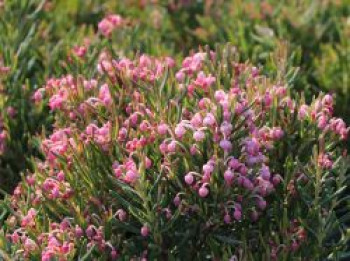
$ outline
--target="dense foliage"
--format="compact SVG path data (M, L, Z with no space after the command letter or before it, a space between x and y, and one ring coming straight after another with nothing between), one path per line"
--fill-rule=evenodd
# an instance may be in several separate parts
M333 98L329 95L322 96L307 105L302 97L293 99L284 83L274 83L260 74L256 67L235 62L233 50L229 47L220 52L198 52L184 59L180 68L174 71L175 62L171 57L155 58L142 55L132 60L125 58L114 59L106 52L101 53L95 76L91 78L70 75L49 79L44 88L35 92L36 102L48 97L50 110L57 111L53 133L41 143L47 160L35 163L35 171L28 174L8 201L13 212L6 221L9 251L31 259L76 258L80 255L123 257L143 256L152 259L158 258L203 259L235 256L242 261L260 257L267 260L290 256L311 257L325 257L338 254L345 247L344 228L335 215L335 209L340 203L337 197L346 186L345 163L337 144L347 136L347 128L341 119L333 117ZM335 233L340 237L335 241L328 238Z
M350 6L346 0L260 1L231 0L227 1L80 1L10 0L0 4L0 85L1 89L0 154L0 180L3 197L0 212L0 256L6 260L108 260L113 259L194 260L346 260L349 255L349 236L347 227L349 219L347 138L349 130L345 123L349 118L349 58Z

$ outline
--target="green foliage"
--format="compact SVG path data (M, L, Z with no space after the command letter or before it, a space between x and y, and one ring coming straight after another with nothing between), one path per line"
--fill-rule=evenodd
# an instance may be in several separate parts
M45 159L40 144L53 130L70 122L65 111L51 112L46 103L34 104L33 93L47 84L47 79L69 74L75 79L99 77L96 64L106 54L112 57L132 57L136 59L144 53L160 57L171 56L180 61L199 46L208 46L213 49L217 43L231 43L234 47L234 62L252 62L261 72L277 85L286 84L291 87L291 96L300 103L313 103L320 92L331 92L336 99L335 114L350 123L350 45L350 2L346 0L263 0L193 1L171 0L146 1L76 0L69 1L9 0L0 5L0 131L5 138L0 144L3 149L0 156L0 186L2 194L11 193L22 175L24 179L31 173L37 174L40 182L44 182L49 174L41 171L37 159ZM340 156L340 150L334 151L335 168L321 175L317 163L317 156L324 146L330 150L340 145L332 142L322 144L324 137L311 124L307 128L291 116L269 115L272 122L280 122L289 135L288 142L279 143L271 158L274 171L283 173L284 183L279 195L271 197L272 207L266 213L266 220L247 229L246 224L234 229L234 233L218 226L215 233L205 227L204 214L214 218L213 222L219 222L218 208L198 202L190 195L193 205L199 203L202 213L191 219L177 211L169 221L154 214L154 207L169 205L180 181L170 181L171 187L162 176L162 171L156 170L150 180L145 179L136 189L114 180L111 168L113 161L124 157L122 150L117 143L113 152L107 157L96 144L80 148L70 163L63 159L60 167L66 174L67 181L76 193L70 204L47 200L41 205L39 222L41 226L37 233L44 231L53 222L62 221L62 216L72 216L78 225L86 229L89 224L103 225L106 239L123 248L124 257L131 259L134 252L140 254L145 242L138 234L143 223L152 224L153 234L149 247L149 258L204 259L208 256L229 259L239 247L248 255L238 257L244 260L260 260L262 252L250 251L251 242L245 239L253 235L266 252L266 261L271 250L266 238L271 238L280 245L289 245L293 239L277 234L289 229L291 217L296 217L308 234L308 247L298 252L299 257L306 257L312 253L314 259L346 260L349 222L348 173L349 161ZM163 108L160 119L175 123L179 118L182 107L195 107L193 103L174 88L174 70L159 83L160 94L150 90L148 84L126 81L142 92L150 93L144 97L153 109ZM5 232L12 229L5 220L13 209L7 196L2 203L0 219L4 229L0 235L0 255L9 260L6 253L11 253L13 246L7 241ZM110 37L103 37L97 25L107 14L120 14L124 21L123 26L113 31ZM112 117L109 111L100 110L89 118L78 127L83 128L91 119L101 124L107 119L125 117L119 103ZM71 257L87 260L102 253L96 247L88 248L85 238ZM288 192L297 172L303 172L312 182L293 185L299 196L298 200L289 202ZM210 157L209 153L201 159L189 157L173 172L184 173L192 159L194 167L204 164ZM120 222L113 213L119 208L125 208L131 216L129 222ZM152 162L162 164L155 145L144 153L153 153ZM87 221L84 212L96 214L102 220ZM21 202L21 214L26 214L32 205ZM86 47L86 55L80 56L73 50L77 47ZM111 206L106 215L106 209L96 209L100 203ZM24 197L29 203L31 192L30 185ZM109 79L119 94L121 86ZM221 74L212 68L207 70L221 78ZM231 79L226 78L221 81L225 87ZM129 92L125 103L133 102ZM313 163L302 160L311 156ZM287 253L281 260L291 260ZM171 247L171 254L163 252ZM105 252L101 259L108 259ZM269 235L272 230L278 235Z
M31 260L52 257L61 257L69 260L98 258L108 260L116 249L122 259L146 256L150 259L174 260L229 258L234 257L240 260L289 260L294 258L337 259L346 253L348 213L335 212L349 198L340 196L348 184L346 174L348 161L343 157L340 136L330 128L318 128L321 118L311 116L321 112L327 115L332 109L332 97L322 95L311 103L304 116L299 116L306 99L295 94L291 98L285 85L291 73L289 69L278 74L279 84L268 78L256 74L256 70L247 63L239 64L233 47L217 48L215 56L208 50L186 59L200 59L200 64L187 75L186 82L194 84L201 71L208 75L215 75L215 80L208 90L199 87L192 93L176 81L177 69L170 69L164 64L159 68L159 61L144 55L136 57L131 66L123 67L127 60L114 60L114 67L107 66L113 59L105 51L98 63L106 67L97 73L87 65L80 67L77 59L76 77L63 76L57 84L47 85L44 93L51 103L60 97L55 94L64 91L67 95L57 107L50 107L56 111L54 134L42 140L45 162L34 162L34 171L23 179L12 197L4 199L3 231L13 240L3 240L3 251L13 258L18 257L18 253ZM226 123L224 110L230 111L229 122L234 130L226 139L232 142L232 150L224 151L216 137L218 127L195 127L193 120L199 114L204 116L211 112L221 130ZM232 157L245 165L254 189L248 189L236 180L232 185L223 177L229 168L228 163ZM267 164L272 176L282 178L266 192L260 185L261 168ZM250 155L245 144L252 139L258 141L264 161L248 164ZM216 91L225 91L229 96L230 106L220 106ZM190 125L183 137L177 137L175 129L182 124ZM176 141L176 152L162 152L162 144L169 144ZM212 177L205 181L204 166L213 163ZM197 142L193 133L201 128L206 132L203 140ZM192 186L184 181L186 173L194 173L196 181ZM277 128L283 131L283 135L273 139L269 133ZM91 89L84 84L91 77L99 83ZM247 99L242 114L235 111L242 99ZM232 83L236 83L243 96L235 95ZM135 180L126 178L130 170L138 173ZM160 125L166 123L168 130L164 135L159 132ZM200 189L206 186L211 189L208 195L201 195ZM239 215L226 222L224 217L238 211ZM52 248L50 237L58 240L60 247ZM146 140L144 144L131 149L132 142ZM271 102L263 102L267 93L271 93ZM145 131L139 126L146 121L149 127ZM66 252L61 246L65 244L73 246ZM182 71L192 67L183 62ZM76 228L82 229L81 235L76 235ZM16 241L18 231L24 236ZM143 235L142 229L146 226L149 231ZM259 206L259 199L268 205ZM255 212L259 220L250 217ZM204 109L200 101L207 101ZM272 177L266 181L272 186ZM197 152L191 153L194 144ZM241 170L235 169L236 176ZM326 165L331 157L331 165ZM147 158L152 164L147 166Z

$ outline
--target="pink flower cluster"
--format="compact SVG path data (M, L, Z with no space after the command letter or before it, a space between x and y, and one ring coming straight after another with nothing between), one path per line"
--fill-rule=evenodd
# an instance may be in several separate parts
M106 16L103 20L99 22L98 27L98 29L101 33L103 35L106 37L110 37L112 33L115 29L120 28L125 22L123 18L119 15L113 14Z
M94 124L89 124L86 128L85 133L81 135L81 136L85 143L88 143L92 141L101 146L104 150L108 150L108 148L110 144L111 136L110 132L111 132L111 122L107 122L100 128Z
M51 134L49 138L42 141L42 148L45 154L46 154L47 160L51 165L55 165L57 157L62 156L64 155L71 146L75 146L75 143L72 137L70 136L72 132L70 128L62 128L64 129L59 129L55 130L53 134Z
M311 118L317 122L317 126L326 133L331 132L341 137L341 139L346 140L349 130L346 126L345 122L339 118L332 117L333 113L333 97L327 93L321 100L317 100L313 105L310 112ZM302 111L306 110L305 106Z
M139 176L139 174L136 163L131 159L127 159L125 163L123 164L119 164L118 162L114 162L113 166L113 170L116 177L117 178L122 180L126 182L127 183L134 183L138 180Z
M102 53L99 63L97 68L100 74L107 74L114 81L116 81L116 76L122 75L133 81L138 81L149 82L153 83L162 76L166 69L174 67L175 63L173 59L169 57L166 57L162 59L157 59L143 54L133 61L129 59L125 58L118 60L114 60L109 58L107 54Z
M198 73L195 79L192 80L190 84L187 85L187 89L190 94L192 94L196 88L199 88L206 92L208 91L211 86L216 82L216 78L210 74L206 75L201 69L203 66L203 62L208 58L206 53L197 53L192 56L185 58L182 64L182 68L175 74L176 78L179 83L183 83L186 77L191 77L194 73ZM211 56L210 59L215 59L215 54L211 51Z
M50 226L51 230L47 235L43 235L38 239L39 243L44 244L44 247L41 256L41 261L49 261L55 258L59 258L59 260L69 260L68 257L73 255L74 247L74 236L71 225L68 219L64 219L60 224L56 223L52 223Z
M132 60L125 58L114 60L106 53L102 53L97 64L99 75L91 79L69 75L56 79L49 79L45 87L34 94L34 100L40 102L46 95L51 109L56 112L55 128L52 134L41 143L46 159L44 163L37 164L34 175L28 175L26 181L16 189L12 203L17 210L26 201L24 196L25 186L30 187L28 197L33 207L26 216L20 213L22 234L33 229L42 221L38 218L39 211L44 212L39 206L46 206L50 209L52 203L72 214L73 218L58 216L63 222L53 225L45 232L35 232L40 241L28 237L19 241L15 230L10 236L19 249L41 251L44 261L57 257L64 261L86 239L88 248L96 246L101 253L108 251L113 259L124 249L119 246L117 253L113 240L118 237L120 246L125 238L124 224L112 232L118 235L110 241L104 237L106 226L114 222L130 222L134 226L131 230L138 235L131 240L141 240L143 246L148 247L144 240L152 240L155 229L146 217L151 211L158 224L170 222L174 216L187 217L181 221L189 220L199 213L210 213L205 218L216 226L226 226L228 230L259 221L273 204L274 195L284 188L280 183L289 182L286 193L295 194L294 182L304 175L286 181L278 156L282 146L299 133L299 129L305 126L313 130L310 135L324 134L327 139L343 139L347 137L348 130L343 120L333 117L333 101L330 95L321 96L310 105L292 99L286 86L270 84L262 81L257 68L238 63L232 63L233 71L225 71L228 67L217 63L215 52L204 53L200 52L186 58L175 72L175 61L169 57L157 58L141 55ZM110 195L114 191L121 198L128 198L131 202L138 197L147 197L153 193L158 182L162 184L157 193L157 197L172 198L169 202L148 202L137 211L123 206L127 200L117 200ZM306 165L312 167L317 165L326 171L334 167L331 153L323 148L318 151L317 162L312 162L313 158L307 154ZM90 162L102 168L89 169ZM221 73L213 76L213 70ZM125 191L133 193L131 198ZM170 73L163 79L168 69ZM214 204L214 199L220 202Z
M227 208L234 208L233 217L237 220L242 219L243 205L252 205L246 201L242 201L241 195L251 193L250 198L254 199L255 206L249 210L256 220L257 212L265 209L266 205L264 198L274 191L274 187L278 185L281 179L279 174L271 174L269 168L266 164L267 158L266 154L273 144L274 141L280 140L283 136L283 131L278 127L268 128L264 127L259 129L255 124L254 119L257 117L254 110L248 108L248 103L245 93L234 91L228 93L222 90L215 92L214 99L206 98L200 101L197 112L191 114L177 124L173 130L168 127L163 124L159 125L158 130L160 134L174 133L178 140L176 141L169 139L162 143L160 149L162 153L169 153L174 152L173 144L184 142L191 145L195 154L204 153L201 149L209 138L209 144L217 145L221 149L221 153L216 152L207 163L204 164L201 172L194 170L187 173L184 177L184 182L193 189L198 191L198 195L203 198L209 196L211 185L217 186L214 181L217 177L219 171L224 174L220 178L224 181L226 189L231 189L242 191L236 197L237 202L232 205L228 205ZM234 127L231 122L235 114L240 120L242 127L234 131ZM237 139L234 137L246 129L249 133L245 135L252 138ZM234 151L242 153L238 158L229 155ZM225 216L226 224L229 219L225 210ZM237 113L236 107L240 107L240 114ZM211 147L204 147L208 151ZM219 170L223 168L222 172Z

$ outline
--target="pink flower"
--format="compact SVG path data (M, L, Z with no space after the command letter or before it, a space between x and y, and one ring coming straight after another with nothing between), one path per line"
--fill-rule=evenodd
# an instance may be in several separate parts
M180 199L179 195L176 195L173 201L174 204L177 208L179 206L181 202L181 197Z
M162 124L158 125L157 130L160 135L165 135L168 131L168 125L164 123L160 123Z
M27 175L26 180L28 184L28 185L33 186L34 185L36 180L35 181L35 176L33 175L29 176L28 177Z
M111 252L111 256L112 260L113 260L117 259L118 255L118 253L114 247Z
M283 137L284 133L282 129L278 127L276 127L272 129L270 133L271 136L273 140L279 140Z
M320 154L318 158L318 162L319 166L320 166L325 169L331 169L333 167L333 163L329 156L330 155L324 154Z
M109 15L102 20L98 25L98 29L105 37L109 37L114 29L120 27L123 23L124 22L121 16L113 14L111 15Z
M344 121L342 119L338 118L332 118L329 123L331 131L332 131L340 136L340 138L344 140L347 138L349 130L346 125Z
M168 145L167 150L172 153L176 151L176 142L175 141L171 141Z
M261 177L265 180L270 180L271 174L268 166L265 165L264 164L260 170L260 173Z
M304 104L305 105L301 105L299 110L298 113L298 117L300 120L304 120L308 115L309 106L308 106Z
M224 218L224 222L227 224L231 223L231 218L229 214L225 214Z
M180 139L181 139L186 132L186 131L185 127L181 124L178 124L175 129L174 131L176 136Z
M241 164L237 159L233 158L231 158L228 163L229 167L235 170L239 168Z
M192 56L185 58L183 62L182 63L183 70L187 72L188 74L192 74L197 71L202 67L202 63L204 60L206 56L206 53L197 53Z
M196 145L192 145L190 148L190 151L191 155L196 155L198 153L198 149Z
M277 174L278 175L274 175L272 179L272 182L274 186L277 186L282 181L282 177L281 176Z
M214 165L209 163L208 163L204 165L203 166L203 173L206 174L210 174L212 173L214 169Z
M216 78L210 75L208 76L205 75L203 71L199 72L195 81L194 80L194 84L200 87L201 89L206 90L214 83L215 83L216 79Z
M224 173L224 179L226 183L230 185L232 182L234 177L234 173L230 170L226 170Z
M264 101L264 105L269 108L272 104L273 98L271 94L267 91L265 94L264 99L263 97Z
M119 131L118 136L118 140L122 140L121 141L125 140L125 139L127 136L127 129L124 127L122 127Z
M230 152L232 149L232 143L230 141L226 140L221 140L220 143L220 147L226 152Z
M171 57L166 57L165 60L166 65L170 68L174 67L175 66L175 62L173 58Z
M223 115L224 122L225 121L230 121L231 116L231 112L226 110L224 110Z
M111 96L109 88L107 84L103 84L100 88L99 95L99 99L102 100L103 104L107 107L107 106L111 105L112 101L112 96Z
M52 96L49 101L49 105L51 110L62 109L64 104L68 97L68 92L66 90L62 90L61 94L60 95L58 94Z
M219 102L225 99L226 99L227 95L226 94L223 90L219 90L215 91L215 92L214 96L217 102Z
M198 192L200 197L204 198L208 196L209 192L209 191L206 185L205 184L201 186Z
M203 120L203 124L204 126L208 126L213 127L211 126L215 125L216 121L214 115L212 113L208 113L204 119Z
M322 101L322 105L324 106L333 107L333 97L331 95L327 94L323 97Z
M321 115L318 119L318 128L320 128L322 130L326 128L328 119L327 118L325 115Z
M202 110L206 109L209 104L211 103L210 99L206 98L202 98L198 103L198 107Z
M0 66L0 73L3 74L8 74L6 73L10 72L11 68L8 66Z
M234 212L234 214L233 214L235 219L238 221L241 220L242 216L242 212L238 209L237 208Z
M259 74L259 69L256 67L252 67L252 71L251 74L252 72L252 77L254 77L254 78L258 76Z
M51 195L50 193L51 198L53 198L54 199L59 197L60 195L60 191L58 187L56 185L51 191Z
M192 117L191 122L191 124L196 128L197 128L201 127L202 123L202 116L198 113L197 113Z
M76 238L79 238L83 236L84 234L84 233L81 227L77 225L76 224L75 230L75 234Z
M11 236L10 238L11 238L12 243L17 244L19 242L20 238L19 234L15 231Z
M148 131L149 129L149 125L148 121L143 120L140 124L140 126L139 126L141 131L144 132Z
M248 190L252 191L254 188L254 186L250 179L244 177L243 180L243 184L244 188L246 188Z
M267 204L265 200L261 198L258 198L257 201L257 205L259 209L264 210L266 208Z
M116 213L118 217L119 220L123 222L124 221L125 221L127 217L127 213L122 209L119 209Z
M96 233L96 230L94 226L93 225L89 225L86 230L87 231L85 231L88 238L92 238Z
M147 237L149 234L149 229L147 225L144 225L141 229L141 234L143 237Z
M249 139L245 141L245 149L248 154L252 155L256 155L258 154L260 149L260 145L258 141L254 137L253 139Z
M186 184L191 185L193 183L194 179L193 175L191 173L187 173L189 174L186 174L184 178L186 183Z
M180 71L176 73L175 77L178 82L181 83L184 81L185 77L185 75L183 71Z
M97 87L97 81L95 80L87 81L89 80L84 80L83 83L83 85L86 90L90 90L96 87Z
M134 183L139 177L139 173L137 171L133 170L128 170L126 173L124 178L125 180L126 181L130 183Z
M65 176L65 175L63 171L59 171L57 174L57 177L58 181L62 182L63 180L64 182Z
M35 209L34 208L30 208L27 214L27 215L22 218L21 225L23 227L28 227L26 226L34 227L35 225L35 218L37 213Z
M27 252L31 252L35 251L38 247L37 245L32 239L26 238L24 242L24 248Z
M245 108L245 106L241 103L237 103L235 107L235 113L239 115L242 114Z
M84 46L76 46L74 47L73 48L73 53L77 56L81 58L84 57L87 51L87 48Z
M224 137L228 138L231 133L233 129L233 127L231 123L225 121L221 124L220 129L220 131L223 133Z
M36 90L33 96L33 98L35 102L36 103L37 103L41 102L43 98L43 94L44 90L45 89L41 88L37 90Z
M168 151L168 147L166 143L164 142L159 145L159 149L162 154L166 154Z
M195 85L191 84L190 83L187 87L188 92L190 96L193 95L195 89Z
M203 131L199 130L198 130L194 132L193 137L195 140L195 141L199 142L202 141L205 137L205 133Z
M151 158L150 160L147 156L145 160L145 165L146 169L147 169L151 168L152 164Z

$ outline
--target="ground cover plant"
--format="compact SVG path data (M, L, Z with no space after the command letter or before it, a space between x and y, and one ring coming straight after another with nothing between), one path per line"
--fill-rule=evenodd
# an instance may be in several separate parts
M32 96L35 90L42 87L48 77L76 70L71 64L73 60L79 60L89 48L95 48L98 54L98 49L109 43L104 35L98 33L98 23L104 16L100 1L84 1L83 5L77 1L70 1L66 3L62 1L55 2L32 0L14 0L8 1L0 7L1 16L0 21L1 42L0 49L0 84L2 92L1 101L1 123L0 188L10 193L20 179L20 172L32 167L30 160L32 156L40 156L37 142L33 137L41 132L43 128L50 131L52 122L52 116L46 107L34 107ZM145 29L141 29L142 34L139 33L140 28L131 21L123 19L120 30L114 34L114 40L118 46L118 50L123 53L141 51L148 51L155 54L164 50L153 41L150 47L148 38L144 36L151 33ZM95 61L94 53L89 55L89 62ZM81 66L81 64L75 63L75 66Z
M348 132L347 119L349 62L348 33L349 6L343 1L301 1L298 5L288 1L116 1L64 1L13 0L1 5L0 67L1 107L0 141L1 191L4 197L0 203L0 257L6 260L256 260L347 260L349 256L349 200L347 194L349 161L346 148Z
M0 76L1 96L1 124L2 136L1 141L0 174L1 189L10 192L20 179L19 173L25 169L31 167L30 157L39 155L33 136L43 128L49 128L52 118L47 109L33 106L32 97L33 91L41 86L49 74L54 75L65 69L58 65L60 60L67 57L68 53L65 44L71 35L65 32L65 37L57 30L58 24L63 27L62 23L54 23L50 13L50 6L44 1L6 1L0 8L1 17L0 22L1 41L0 48L0 64L2 71ZM75 39L79 38L79 31L75 28L74 33Z
M341 143L347 136L347 127L341 119L333 117L333 99L331 95L322 95L307 105L303 97L291 96L290 91L284 83L275 83L260 74L258 69L250 64L237 62L232 47L217 51L203 50L184 59L179 67L171 57L156 58L145 55L137 56L132 60L102 52L94 74L73 76L69 75L49 79L44 88L36 92L37 102L47 99L51 110L56 111L53 133L42 141L42 146L46 159L35 163L35 172L27 174L12 196L5 201L11 212L4 225L3 244L9 258L19 257L37 260L93 258L114 259L146 258L151 260L234 258L240 260L273 260L299 257L307 260L341 256L346 248L346 229L334 212L340 201L338 197L346 185L345 164Z
M240 0L220 1L83 1L77 0L67 1L11 0L1 5L1 63L10 71L2 83L5 95L2 104L3 130L2 147L8 146L1 156L1 188L9 192L19 179L19 172L31 167L29 157L39 155L35 143L31 137L42 130L42 125L49 129L51 116L46 108L42 111L34 110L30 99L32 92L43 85L45 78L72 70L66 62L66 57L78 54L82 55L86 48L84 39L94 42L98 33L98 24L106 14L116 13L124 20L119 29L99 36L107 36L109 45L118 46L118 52L131 54L137 52L159 55L172 55L178 58L188 54L190 50L199 46L209 45L212 49L216 42L230 42L238 48L241 62L250 60L257 66L263 65L264 73L271 77L277 74L278 65L269 58L277 51L285 49L289 67L299 68L299 73L290 78L295 88L305 92L307 101L311 101L312 96L323 90L337 94L336 113L347 121L349 74L349 22L349 6L346 1L321 1L307 0L299 2L289 1L244 1ZM99 44L93 44L94 48L101 48L107 41ZM17 117L10 117L16 113Z

